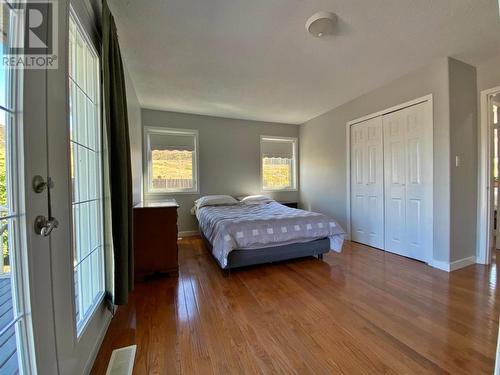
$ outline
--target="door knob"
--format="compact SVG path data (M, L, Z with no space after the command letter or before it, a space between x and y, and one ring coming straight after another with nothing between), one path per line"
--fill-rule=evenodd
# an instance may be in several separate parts
M53 230L53 229L57 228L59 224L56 218L51 217L48 219L44 216L38 216L35 218L34 227L35 233L44 237L49 236Z
M32 181L32 186L33 190L37 193L42 193L45 189L47 187L51 188L53 187L53 183L51 177L47 178L47 183L42 176L38 175L35 175Z

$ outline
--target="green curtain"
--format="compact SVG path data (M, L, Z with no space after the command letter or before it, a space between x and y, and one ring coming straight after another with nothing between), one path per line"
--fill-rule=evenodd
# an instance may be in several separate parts
M133 288L133 256L132 187L130 144L125 83L122 59L119 46L116 26L106 1L103 1L102 27L103 41L102 60L104 103L105 141L105 190L105 225L107 234L106 255L106 289L109 301L114 305L126 304L128 300L128 294Z

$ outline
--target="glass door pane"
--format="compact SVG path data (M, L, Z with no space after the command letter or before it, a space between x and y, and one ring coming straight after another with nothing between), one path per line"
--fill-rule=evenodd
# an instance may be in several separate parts
M103 242L102 214L103 210L102 193L102 162L101 143L100 100L98 87L99 61L98 56L73 13L70 17L69 30L69 48L70 136L72 192L73 238L74 278L77 331L79 335L92 313L104 295Z
M0 374L31 373L28 356L27 297L28 293L25 287L27 280L23 280L23 259L27 255L21 238L19 205L20 177L23 170L18 161L22 149L16 105L17 101L15 96L19 88L18 82L22 71L18 70L11 70L0 65L0 245L1 249L0 258ZM7 2L3 1L0 8L0 40L1 62L7 53L9 45L14 37L13 30L18 30L12 21L19 10L12 9Z

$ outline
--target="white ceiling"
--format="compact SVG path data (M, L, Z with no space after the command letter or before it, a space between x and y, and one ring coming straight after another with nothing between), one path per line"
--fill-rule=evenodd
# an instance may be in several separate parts
M500 54L500 24L497 0L110 0L118 29L123 57L132 77L141 105L146 108L286 123L302 123L314 117L424 65L439 57L451 56L472 64ZM308 34L305 29L306 19L318 10L332 11L339 15L339 25L336 36L319 39Z

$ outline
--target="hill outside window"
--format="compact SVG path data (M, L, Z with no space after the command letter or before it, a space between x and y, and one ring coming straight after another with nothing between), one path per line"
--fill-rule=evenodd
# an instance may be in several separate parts
M155 128L149 127L145 129L145 144L147 168L147 177L146 190L148 194L177 193L195 193L199 191L198 180L198 133L196 130L178 129Z

